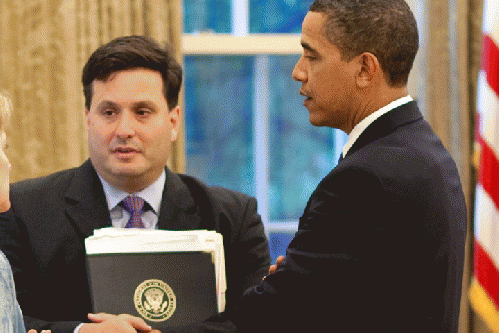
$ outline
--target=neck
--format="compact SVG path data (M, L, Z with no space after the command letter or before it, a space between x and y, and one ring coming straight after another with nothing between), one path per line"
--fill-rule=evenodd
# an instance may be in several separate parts
M398 88L390 87L382 87L375 89L373 89L365 94L361 99L357 108L357 112L354 112L352 119L349 123L349 127L344 130L348 135L352 131L354 127L367 117L381 108L400 98L404 97L408 95L408 91L406 86Z
M142 191L143 190L151 185L160 177L161 173L154 175L125 175L105 174L99 173L100 176L108 183L112 186L118 189L130 194Z

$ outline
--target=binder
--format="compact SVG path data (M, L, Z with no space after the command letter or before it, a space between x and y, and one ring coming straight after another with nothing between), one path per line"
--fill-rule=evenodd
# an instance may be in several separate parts
M202 321L224 309L226 285L222 236L214 231L199 230L191 231L174 231L107 228L94 231L94 235L85 240L87 255L87 269L94 312L104 312L114 314L126 313L143 318L152 327L160 330Z

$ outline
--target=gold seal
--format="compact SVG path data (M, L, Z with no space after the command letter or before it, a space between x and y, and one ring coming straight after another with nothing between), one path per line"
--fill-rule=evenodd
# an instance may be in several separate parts
M134 295L134 300L135 308L142 317L150 321L157 322L165 321L171 317L175 311L176 307L176 297L170 286L161 280L153 279L149 280L146 280L137 286Z

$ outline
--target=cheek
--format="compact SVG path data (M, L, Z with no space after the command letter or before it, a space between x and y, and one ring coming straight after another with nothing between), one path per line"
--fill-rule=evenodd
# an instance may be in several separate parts
M155 150L161 150L163 151L166 147L170 145L171 139L171 128L164 124L160 125L153 127L155 128L149 127L145 128L136 134L138 139L145 145L147 145L150 149Z
M329 77L323 75L323 73L317 73L317 74L311 82L310 80L310 87L313 91L314 98L328 102L334 97L335 92L335 88L334 84Z
M160 120L153 125L155 126L149 126L145 131L141 131L148 136L149 140L154 142L159 145L163 146L165 145L169 145L172 140L173 135L174 135L171 123L170 123L168 118Z
M109 143L112 139L113 138L112 131L109 127L103 126L99 126L95 124L90 123L88 131L89 141L91 141L95 143L102 144L104 145Z
M314 68L314 70L310 72L309 77L309 83L314 86L312 87L318 91L322 91L327 90L330 83L331 79L326 73L325 71L321 70L321 68Z

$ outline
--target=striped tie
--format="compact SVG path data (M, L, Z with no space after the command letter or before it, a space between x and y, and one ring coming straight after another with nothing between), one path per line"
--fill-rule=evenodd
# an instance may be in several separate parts
M128 196L121 202L123 202L125 210L130 214L130 218L126 225L126 228L144 228L144 226L141 217L145 203L143 199L139 197L135 196Z

